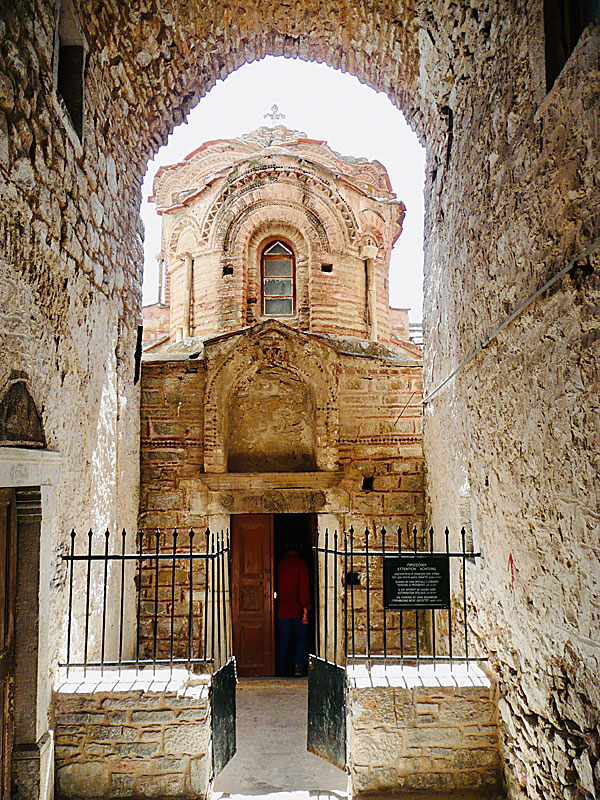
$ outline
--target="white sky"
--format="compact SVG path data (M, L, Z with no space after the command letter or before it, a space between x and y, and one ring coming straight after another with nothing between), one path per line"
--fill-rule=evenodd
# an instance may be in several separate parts
M407 207L403 232L393 250L390 269L390 302L392 306L410 308L411 323L422 320L423 250L423 195L425 152L399 110L395 108L385 94L376 92L353 77L321 64L270 56L260 61L245 65L218 83L188 116L187 122L177 127L167 143L150 163L143 186L141 214L145 225L145 259L143 297L145 304L154 303L157 297L157 272L156 255L160 250L160 219L147 199L152 193L152 181L159 166L177 162L206 141L221 138L234 138L271 121L263 118L275 102L287 117L275 123L306 132L309 138L325 139L333 149L345 155L360 156L378 160L387 168L393 189Z

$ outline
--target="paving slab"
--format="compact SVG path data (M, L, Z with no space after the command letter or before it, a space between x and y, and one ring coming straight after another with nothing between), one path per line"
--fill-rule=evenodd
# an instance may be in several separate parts
M346 773L306 750L307 720L307 678L273 679L240 679L237 689L237 753L215 781L213 800L246 796L258 797L268 795L271 800L344 800L348 797Z

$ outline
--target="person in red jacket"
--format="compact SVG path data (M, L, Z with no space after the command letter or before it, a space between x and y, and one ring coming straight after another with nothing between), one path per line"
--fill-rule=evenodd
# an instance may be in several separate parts
M286 545L286 553L279 562L277 568L277 630L276 671L278 675L285 675L288 651L292 637L294 638L294 674L298 676L307 674L307 643L308 615L310 608L309 570L306 562L299 557L299 545L291 539Z

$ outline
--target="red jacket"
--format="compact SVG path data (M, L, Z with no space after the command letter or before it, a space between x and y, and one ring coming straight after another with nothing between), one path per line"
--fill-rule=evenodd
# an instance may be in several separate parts
M309 571L307 565L296 553L289 551L280 561L277 567L277 618L282 619L298 619L302 617L304 609L310 609Z

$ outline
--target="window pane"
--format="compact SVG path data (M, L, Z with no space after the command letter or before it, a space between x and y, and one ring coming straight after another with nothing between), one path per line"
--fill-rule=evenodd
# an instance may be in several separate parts
M264 282L264 294L268 296L279 296L290 297L293 295L292 280L284 279L266 279Z
M265 251L265 254L291 254L291 250L280 243L281 242L277 242Z
M280 298L265 298L265 314L272 315L291 315L293 312L292 303L292 299Z
M285 277L292 276L292 263L291 259L266 259L264 263L264 273L266 277Z

